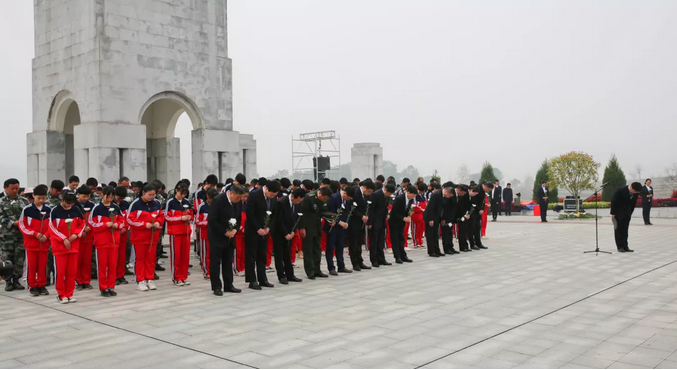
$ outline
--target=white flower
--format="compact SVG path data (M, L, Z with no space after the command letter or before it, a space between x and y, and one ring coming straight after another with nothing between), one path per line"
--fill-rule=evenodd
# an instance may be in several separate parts
M272 212L270 211L266 211L266 213L268 216L272 215Z
M298 216L301 217L303 216L303 213L297 213Z
M184 210L185 209L188 209L189 207L189 205L183 205Z
M231 226L235 226L237 224L237 220L235 218L231 218L229 221L229 223Z
M73 221L73 219L69 219L71 218L65 220L66 224L71 224Z
M152 218L156 218L157 216L157 214L152 214L152 216L151 214Z
M341 206L342 209L345 209L345 205L343 203Z
M128 202L132 202L132 198L131 197L127 197L123 199Z
M92 209L90 208L86 207L82 209L86 212L88 212Z
M372 204L372 201L367 201L367 204Z
M47 215L46 214L46 212L45 213L44 211L39 213L43 216Z
M115 209L111 207L111 208L108 209L109 212L112 213L116 210Z

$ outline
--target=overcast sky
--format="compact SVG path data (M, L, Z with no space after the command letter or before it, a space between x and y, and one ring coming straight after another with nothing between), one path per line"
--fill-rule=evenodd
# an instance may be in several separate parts
M677 1L451 1L353 0L331 1L294 0L230 0L229 5L229 55L233 59L234 129L256 135L260 175L269 175L281 168L291 169L291 134L334 129L341 135L343 162L350 161L350 149L355 142L381 142L385 158L403 167L412 164L425 176L437 168L443 177L454 176L460 164L467 164L471 172L478 172L485 160L500 168L507 179L533 176L542 160L574 149L590 153L601 163L600 175L611 154L615 153L629 178L641 164L643 176L661 176L669 163L677 162L675 143L677 125ZM31 60L33 56L33 1L0 1L0 98L4 135L0 136L0 176L25 179L25 134L31 130Z

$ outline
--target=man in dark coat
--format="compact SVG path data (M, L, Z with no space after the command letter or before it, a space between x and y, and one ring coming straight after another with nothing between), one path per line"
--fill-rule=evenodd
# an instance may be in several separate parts
M404 262L413 262L408 257L404 248L404 228L406 223L411 221L410 210L413 205L413 200L418 194L418 189L413 185L409 184L404 190L404 192L398 195L393 203L392 209L388 221L390 229L390 234L393 254L396 259L396 263L400 264Z
M513 201L513 190L510 183L508 183L504 189L502 195L505 209L506 216L511 216L511 213Z
M303 280L296 277L294 273L294 268L291 261L291 243L297 231L298 224L300 204L306 194L305 190L298 188L290 194L278 198L274 212L272 216L273 222L271 233L273 240L273 251L276 270L279 282L285 285L291 282L300 282Z
M639 194L642 190L642 186L640 182L635 182L630 185L621 187L613 194L610 212L613 222L615 230L615 239L618 252L634 252L628 246L628 231L630 222Z
M271 288L275 286L269 282L266 275L266 270L268 243L271 225L271 217L275 206L277 193L281 190L279 181L269 181L259 189L251 190L247 203L245 230L245 279L249 284L249 288L255 290L261 290L261 286ZM263 178L258 180L260 185Z
M228 191L222 193L215 197L209 206L210 208L208 218L208 233L210 257L210 273L211 287L215 295L219 296L223 295L222 288L230 292L239 293L241 289L236 289L233 285L233 274L232 261L236 240L235 235L240 227L242 214L240 201L246 190L241 185L232 185ZM223 284L220 276L223 275ZM230 220L235 220L233 225Z
M547 181L542 181L540 187L537 192L537 202L540 207L541 219L542 222L548 222L547 217L548 199L549 191L547 185Z
M321 224L322 218L322 213L326 211L326 204L332 194L330 187L323 187L306 195L301 203L300 213L303 214L299 223L299 231L303 239L304 263L304 269L309 279L313 280L317 277L326 278L329 277L320 270L321 256L321 246L320 239L322 235L322 228Z
M389 265L393 264L386 261L384 251L385 245L386 219L388 215L388 201L395 191L394 186L391 184L373 192L370 198L372 204L370 205L369 218L367 222L370 258L372 266L377 268L381 265ZM402 234L405 232L402 229Z
M651 185L653 180L647 179L641 193L642 199L643 217L645 225L653 225L650 221L650 215L654 193L654 191Z

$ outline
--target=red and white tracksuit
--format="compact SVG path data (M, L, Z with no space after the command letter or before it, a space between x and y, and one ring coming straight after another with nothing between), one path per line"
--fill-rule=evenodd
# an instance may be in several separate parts
M51 211L50 218L50 238L52 250L54 257L55 285L58 297L59 299L72 298L75 287L75 281L78 268L78 258L80 239L86 226L81 212L76 206L72 206L69 210L65 210L60 204ZM70 249L64 245L64 241L74 235L79 236L70 243Z
M164 222L164 215L161 209L160 203L156 200L149 202L145 202L140 198L138 198L131 203L127 216L126 222L130 227L130 242L132 243L134 254L134 270L137 282L150 280L154 280L157 242L161 235L161 229L148 229L145 225L150 224L159 223L161 227Z
M29 289L36 288L43 288L46 284L46 271L49 247L50 243L49 239L44 242L40 242L37 235L41 234L48 238L50 235L50 227L49 227L51 208L45 205L38 209L33 203L23 209L19 222L19 228L23 235L24 244L26 253L25 264L24 264L27 277L27 284Z
M292 237L291 248L291 262L295 264L297 253L297 251L301 251L302 249L302 238L300 232L297 232L293 238Z
M185 199L180 200L173 198L167 202L164 213L165 220L167 223L167 230L170 240L170 257L172 272L172 280L175 282L187 280L188 274L190 251L190 244L191 228L190 221L181 220L186 216L192 221L194 214L189 201Z
M123 219L123 224L119 227L118 231L120 232L120 240L117 249L116 279L120 279L124 278L126 270L126 251L128 235L130 231L130 228L126 221L126 220L130 205L126 200L122 200L118 203Z
M412 236L413 244L416 246L423 246L423 237L425 230L424 212L427 206L427 202L423 196L417 196L415 200L413 213L411 217Z
M235 269L239 272L245 272L245 244L244 229L246 221L246 204L242 207L241 218L241 225L239 231L235 234L236 242L236 246L235 257L233 263Z
M92 269L92 260L94 236L90 229L88 232L87 228L91 229L87 223L90 214L95 205L92 201L88 201L85 203L75 203L80 209L86 224L85 227L82 238L80 241L78 256L78 268L76 276L76 282L78 285L89 284L91 283Z
M94 207L91 213L88 221L94 236L94 243L96 250L97 271L100 291L115 288L115 281L117 277L116 269L118 261L118 249L120 245L120 228L124 227L124 219L118 206L113 203L108 206L101 203ZM118 228L111 228L106 225L112 221Z
M201 203L198 207L196 218L195 217L196 228L199 237L200 259L200 264L204 277L210 277L210 258L208 234L208 222L209 204L205 203Z

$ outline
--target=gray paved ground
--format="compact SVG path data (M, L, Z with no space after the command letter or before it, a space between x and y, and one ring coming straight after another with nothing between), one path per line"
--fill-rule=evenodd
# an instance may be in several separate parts
M594 223L551 222L547 224L534 223L535 217L514 217L489 225L488 250L435 259L426 257L424 251L410 251L414 263L282 286L270 275L275 288L215 298L199 275L196 262L190 287L170 287L166 272L162 274L157 292L137 292L132 285L120 287L116 298L101 299L96 291L76 292L79 303L58 306L54 296L31 298L26 292L0 292L0 367L137 368L287 368L419 368L677 368L677 223L673 220L655 220L655 227L631 225L630 242L635 254L585 255L581 251L594 247ZM601 247L615 252L608 218L602 221ZM243 278L237 278L236 286L245 288Z

